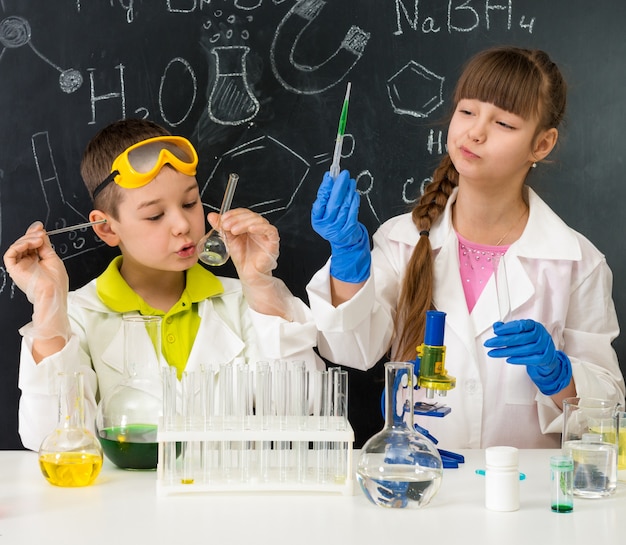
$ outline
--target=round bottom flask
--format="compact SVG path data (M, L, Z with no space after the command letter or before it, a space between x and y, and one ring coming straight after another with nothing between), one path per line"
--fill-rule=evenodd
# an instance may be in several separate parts
M441 484L443 473L443 466L441 458L434 444L428 439L413 429L413 392L414 380L412 363L390 362L385 364L385 427L364 444L357 466L357 479L364 494L370 501L379 506L391 508L419 508L427 505L436 494Z
M96 425L98 436L106 457L117 466L123 469L139 470L156 469L158 458L157 430L159 419L163 412L162 383L160 377L160 349L161 343L160 322L161 318L156 316L124 316L124 328L125 362L127 377L102 398L98 406L96 418Z
M84 404L83 375L79 373L60 373L59 378L59 401L58 424L54 431L44 438L39 450L39 463L43 476L53 485L64 487L80 487L92 484L100 472L103 461L103 452L96 438L84 425Z

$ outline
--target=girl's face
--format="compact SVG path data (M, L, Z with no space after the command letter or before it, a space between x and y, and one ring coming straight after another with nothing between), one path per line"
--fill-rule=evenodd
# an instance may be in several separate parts
M536 138L537 121L527 120L510 112L503 110L492 104L473 99L463 99L459 102L449 125L447 142L449 155L460 176L459 181L471 181L490 184L504 183L508 184L515 183L522 184L532 163L545 157L553 147L555 140L547 149L544 134ZM556 128L552 130L556 139Z
M205 228L204 214L196 178L184 175L169 167L164 167L152 181L142 187L124 190L124 197L119 206L119 220L109 219L110 227L119 239L119 245L124 256L124 267L130 267L166 271L185 271L197 262L196 244L204 234Z

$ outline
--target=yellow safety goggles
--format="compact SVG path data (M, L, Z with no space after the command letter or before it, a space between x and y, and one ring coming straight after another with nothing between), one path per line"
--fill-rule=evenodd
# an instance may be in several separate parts
M129 147L117 157L113 162L110 175L93 190L93 200L112 180L118 185L125 188L137 188L145 185L155 178L166 163L181 173L190 176L195 176L198 162L197 152L192 144L186 138L178 136L160 136L144 140Z

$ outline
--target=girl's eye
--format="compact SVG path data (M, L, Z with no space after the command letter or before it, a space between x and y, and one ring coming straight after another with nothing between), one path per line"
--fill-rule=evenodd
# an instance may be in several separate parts
M498 121L497 123L503 127L507 129L514 129L514 127L513 126L506 123L502 121Z
M196 206L198 202L198 200L194 200L194 201L187 203L186 202L183 206L183 208L190 209Z

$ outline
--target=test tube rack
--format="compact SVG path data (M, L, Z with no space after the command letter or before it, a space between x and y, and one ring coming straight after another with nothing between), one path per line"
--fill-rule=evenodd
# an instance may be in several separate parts
M186 377L177 386L175 375L166 377L164 395L164 414L160 420L157 437L158 446L157 491L160 496L198 493L269 492L293 492L354 494L353 448L354 432L347 419L347 373L337 368L311 375L298 366L293 371L287 367L273 373L265 368L254 375L243 367L236 368L221 366L218 371L209 370Z

